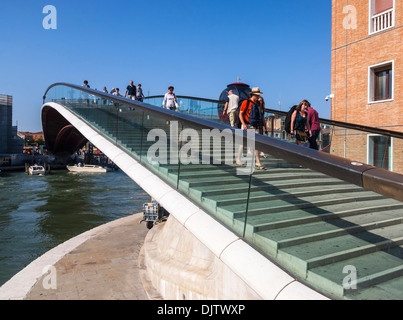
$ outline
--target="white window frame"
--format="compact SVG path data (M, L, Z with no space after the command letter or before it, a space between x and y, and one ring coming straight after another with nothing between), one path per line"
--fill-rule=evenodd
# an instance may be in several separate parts
M395 20L396 4L396 0L393 0L392 18L392 22L390 27L386 28L376 31L373 30L373 18L375 15L375 4L376 4L375 0L369 0L369 35L376 34L383 31L388 30L394 27L395 25Z
M394 99L395 76L395 69L394 60L390 60L392 61L388 61L373 65L369 66L368 69L368 104L373 104L386 102L393 101ZM382 100L374 100L374 88L375 70L387 65L391 65L392 71L392 80L391 78L392 83L391 98Z
M375 166L372 164L370 164L370 160L373 160L371 159L370 158L370 138L376 136L381 136L383 135L375 134L368 134L367 137L367 164ZM390 165L388 169L385 170L392 171L393 171L393 162L394 164L393 157L394 152L393 149L394 139L395 138L391 137L390 146ZM384 135L383 137L385 137Z

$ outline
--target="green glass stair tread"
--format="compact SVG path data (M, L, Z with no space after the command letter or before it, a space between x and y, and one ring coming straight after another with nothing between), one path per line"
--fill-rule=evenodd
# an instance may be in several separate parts
M316 222L294 226L269 230L271 231L257 232L258 235L269 238L278 243L278 248L282 248L299 244L335 237L349 233L350 234L357 233L366 230L371 230L391 225L395 225L403 223L403 209L398 210L393 210L389 212L382 212L381 216L378 212L364 213L347 217L338 218L326 221Z
M205 170L209 171L220 170L223 168L226 169L224 168L232 167L224 164L205 164L199 163L201 164L187 164L189 165L184 164L180 164L181 166L181 171L186 172L191 172ZM167 167L169 169L172 167L174 170L177 166L177 164L168 164Z
M282 229L278 231L286 237L287 233L304 235L301 229L302 225L322 223L323 222L333 224L333 221L337 219L341 219L354 222L356 220L363 219L362 222L370 221L371 217L382 219L390 217L393 218L403 213L403 205L398 203L390 203L385 199L380 199L377 201L367 201L364 206L358 204L354 206L342 207L343 208L338 207L339 210L319 210L301 211L297 210L264 215L260 216L255 216L248 218L248 222L253 228L254 232L259 233L270 230L271 231L266 233L272 235L276 229ZM294 227L298 230L293 230Z
M250 176L246 175L238 175L236 170L233 170L231 175L223 176L210 176L204 175L204 171L200 171L200 175L197 177L185 177L180 179L189 182L193 186L199 186L209 182L218 180L231 182L242 181L247 181L249 185ZM292 173L288 174L271 174L263 172L260 172L252 175L251 184L259 183L260 181L264 182L281 180L288 179L286 180L306 179L306 177L302 174L297 175ZM321 175L313 175L309 175L313 178L317 178L324 177Z
M205 197L210 197L218 194L233 193L241 193L248 192L248 187L245 188L245 183L235 183L228 186L217 186L213 185L209 186L201 186L196 189L201 191ZM296 184L295 181L279 180L268 183L266 182L255 183L251 185L251 190L260 190L281 189L285 189L294 188ZM299 186L303 187L322 185L322 186L329 185L346 185L346 182L332 178L326 177L324 178L315 179L309 180L303 180L297 183Z
M364 207L359 205L368 201L374 200L373 196L369 197L365 196L358 198L350 198L326 200L314 203L310 202L294 203L295 204L288 203L284 203L271 206L265 205L267 206L261 205L261 208L248 208L248 222L253 221L254 216L259 216L261 223L255 227L255 231L273 229L273 227L278 227L282 224L289 225L289 221L282 222L283 217L291 217L294 215L295 220L295 213L300 213L296 220L301 219L301 213L311 215L313 219L318 219L317 216L334 212L345 211L355 207ZM239 206L217 207L216 212L228 215L231 214L234 219L243 219L245 216L245 209L241 210L240 211ZM263 220L270 221L275 225L263 226L268 223L263 223ZM383 199L383 196L377 196L378 199ZM274 223L275 219L279 219L277 223Z
M326 246L328 250L326 253L322 250L316 252L313 257L302 257L295 253L291 253L284 250L279 250L275 259L286 268L290 269L294 273L301 277L305 278L309 274L309 270L321 266L330 266L335 263L340 262L344 262L350 259L365 255L369 255L381 250L385 250L399 246L403 243L403 237L399 237L397 238L386 239L371 243L367 242L355 247L348 246L343 242L343 247L336 250L331 251L332 248ZM318 250L318 248L310 244L309 249ZM326 244L322 244L321 250ZM327 240L320 242L328 242Z
M382 288L390 287L394 280L402 283L403 277L403 250L402 246L397 246L385 250L381 250L351 258L337 262L309 269L307 273L307 280L312 283L320 285L325 288L339 294L339 298L347 297L351 299L355 299L364 292L372 299L380 299L382 296ZM348 274L345 270L346 266L353 267L356 272L357 280L355 289L343 289L343 282ZM393 293L390 297L396 298L401 296L401 287L399 292L390 291Z
M361 289L353 290L355 289L345 290L344 295L344 299L353 300L402 300L403 276L400 276L383 282L372 286Z
M207 177L211 178L224 177L230 175L236 175L236 167L232 166L224 167L220 168L212 168L208 167L207 169L203 169L201 172L198 170L190 170L182 171L181 174L181 179L185 179L185 180L194 178Z
M280 253L295 257L305 262L308 266L308 268L312 268L316 266L323 265L340 260L344 260L360 254L365 254L376 248L380 249L384 246L389 247L398 246L403 239L403 225L393 225L378 229L360 232L352 235L348 234L343 236L310 242L309 244L305 243L284 248L278 250L278 256Z
M360 197L351 197L339 198L327 199L325 198L320 201L313 202L311 201L297 201L293 203L284 201L281 203L275 203L274 200L271 206L265 206L259 203L255 203L253 208L248 208L248 216L276 213L295 210L306 211L312 208L316 207L323 212L325 207L328 207L328 210L332 211L337 210L345 210L351 207L352 204L360 202L363 203L367 201L378 199L382 199L384 197L380 195L373 196L373 195L368 196L364 195ZM227 208L217 207L217 210L228 210L233 211L234 217L243 216L245 211L229 207Z
M219 171L216 167L215 170L210 169L212 168L203 169L203 172L195 171L196 170L187 171L182 174L181 175L182 178L190 178L203 176L208 177L220 176L224 176L229 173L227 172L229 171L233 171L238 169L240 167L234 166L227 166L230 168L219 168L220 170ZM301 172L300 169L282 169L280 168L275 171L270 171L270 174L274 174L293 173L291 172L297 173ZM261 175L265 174L265 171L257 171L253 174Z
M305 184L303 185L293 183L291 184L285 184L285 183L278 186L272 185L267 184L266 187L257 187L251 188L250 193L251 194L250 198L261 197L273 195L291 194L301 192L310 192L314 191L318 189L318 183ZM219 202L222 201L228 201L232 199L246 199L248 196L248 190L244 190L244 186L241 184L240 189L236 188L232 189L220 189L215 192L203 192L203 197L207 198L211 200ZM325 192L329 190L337 190L341 189L344 190L349 185L343 184L331 184L327 185L320 185L322 191ZM358 189L361 187L355 187Z
M318 191L318 186L304 187L298 187L298 184L295 188L287 190L276 189L268 191L255 190L251 192L248 198L248 193L243 196L235 195L228 194L221 197L217 197L217 205L221 206L246 203L245 202L249 197L249 204L256 202L267 201L271 201L271 199L276 199L297 198L309 196L313 194L318 195L326 195L330 192L334 194L337 193L350 193L355 192L362 191L362 188L355 186L344 186L346 185L339 186L321 187ZM209 197L210 200L214 197Z
M254 170L254 173L270 173L274 172L275 173L276 171L281 172L287 173L287 168L289 172L295 172L300 171L306 173L318 173L314 171L313 170L301 167L289 167L291 168L278 167L275 165L270 166L270 162L266 164L263 160L262 162L266 167L267 165L266 170ZM200 163L196 164L192 163L188 164L183 164L184 169L185 168L191 168L195 166L197 167L200 166L211 166L211 167L223 165L232 166L238 168L244 168L245 170L246 166L245 165L241 166L237 166L235 163L236 158L234 156L234 162L230 164L226 164L225 162L225 158L223 158L221 163L215 164L217 163L210 163L206 164ZM200 155L205 155L201 153Z
M378 236L378 242L371 243L363 241L358 246L356 242L351 246L351 239L343 239L341 237L333 243L336 248L330 248L330 250L318 252L318 247L311 244L305 244L305 250L312 250L311 257L304 257L295 252L290 252L281 248L277 253L270 248L271 243L267 243L263 248L266 253L298 277L304 279L308 276L309 283L318 288L325 291L332 288L331 293L338 292L339 298L343 295L343 290L338 286L334 287L334 283L329 282L326 278L316 275L310 271L322 266L326 271L326 267L330 269L335 263L340 263L345 266L352 261L348 259L356 259L361 256L366 255L370 255L381 250L388 250L388 252L395 248L403 243L403 237L398 237L390 239L386 239ZM383 275L375 274L372 277L368 276L362 280L368 285L372 282L381 280L385 275L386 271L383 271ZM401 270L395 270L392 265L392 270L388 270L388 276L392 277L400 275ZM329 241L317 241L314 243L318 246L318 242L326 242L320 246L329 248ZM261 246L265 243L259 243Z
M345 194L338 194L310 195L297 198L277 199L274 197L266 202L249 202L248 207L248 213L257 212L264 210L268 212L275 212L287 210L297 207L300 208L308 208L314 206L319 207L334 204L338 204L342 205L344 203L359 201L364 201L379 198L385 198L382 196L367 190L360 190L353 193ZM242 204L234 205L224 205L219 207L225 209L234 209L234 213L243 212L246 208L246 203Z
M303 186L293 184L289 185L284 184L283 187L280 188L273 186L268 185L267 188L251 188L250 199L264 199L264 197L277 196L281 197L283 195L287 196L296 193L307 193L318 190L317 184L313 185ZM241 190L233 189L233 193L229 192L225 192L227 189L221 191L217 189L217 192L211 192L207 195L203 192L203 197L213 201L217 201L217 204L226 202L233 201L237 202L244 201L248 198L248 192ZM325 186L321 186L321 190L325 192L329 190L345 190L346 185L327 185ZM358 189L361 187L355 187Z
M186 178L190 178L194 177L195 179L199 175L206 177L209 177L210 172L214 175L219 175L223 174L227 170L235 170L241 168L235 165L228 165L224 163L220 164L205 164L199 163L201 164L197 164L185 165L181 164L181 171L186 174L182 177ZM272 169L272 171L260 171L256 170L253 174L258 176L268 174L272 174L276 173L276 169ZM279 169L278 174L286 173L283 169ZM309 168L301 172L309 172ZM296 172L298 171L292 171L289 173Z
M260 215L250 216L246 222L254 228L255 232L259 232L267 230L271 230L279 228L284 228L321 221L325 221L340 218L363 214L363 213L380 212L388 210L400 210L403 208L403 204L394 202L384 198L378 198L380 199L366 201L364 207L362 203L357 202L344 205L335 205L320 207L314 207L302 210L296 210L284 211L276 213L268 213Z
M181 179L190 183L193 187L201 186L207 183L208 184L219 180L222 184L229 183L233 183L239 181L245 181L249 184L249 176L243 176L235 174L231 176L223 178L219 177L218 178L210 177L204 177L201 171L201 177L197 178L191 178ZM307 179L308 176L312 178L317 178L324 177L324 175L318 174L313 175L311 174L306 176L305 178L303 174L296 175L294 174L286 174L272 175L268 173L261 174L252 176L252 184L258 183L262 181L267 182L286 179L289 180L303 179Z

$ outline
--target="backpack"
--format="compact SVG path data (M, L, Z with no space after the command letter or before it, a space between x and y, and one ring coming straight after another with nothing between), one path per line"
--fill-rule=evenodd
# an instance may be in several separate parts
M293 105L295 106L291 107L286 116L285 121L284 128L287 133L290 134L291 130L291 120L293 112L296 110L297 105Z
M247 102L246 108L245 110L251 109L249 115L249 124L254 127L256 128L261 126L263 120L259 104L254 103L248 99ZM240 128L242 127L242 123L239 118L239 115L241 106L238 107L238 112L237 127Z
M249 120L249 124L254 127L257 128L261 127L263 122L262 115L260 107L260 104L250 102L252 103L252 104L250 108Z

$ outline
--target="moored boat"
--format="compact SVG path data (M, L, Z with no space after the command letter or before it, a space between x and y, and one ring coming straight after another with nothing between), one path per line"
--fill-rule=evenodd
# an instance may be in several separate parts
M44 167L39 165L33 165L28 168L28 174L31 175L45 175L46 173L46 171Z
M109 168L96 165L94 165L86 164L82 165L78 164L80 165L67 165L67 169L71 172L82 173L105 173L111 170Z

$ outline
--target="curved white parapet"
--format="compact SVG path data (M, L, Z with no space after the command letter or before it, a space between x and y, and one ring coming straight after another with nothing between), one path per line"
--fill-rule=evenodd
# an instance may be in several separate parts
M207 213L166 183L161 179L92 128L63 106L52 102L43 105L55 109L79 131L86 138L98 148L146 192L157 201L219 259L263 299L328 299L314 290L299 282L257 251L228 229L214 219ZM31 284L27 283L26 288Z

